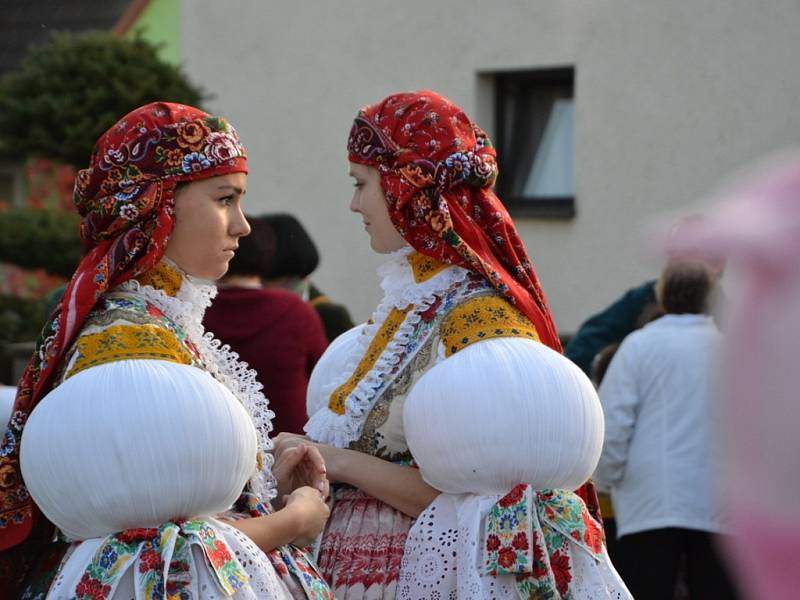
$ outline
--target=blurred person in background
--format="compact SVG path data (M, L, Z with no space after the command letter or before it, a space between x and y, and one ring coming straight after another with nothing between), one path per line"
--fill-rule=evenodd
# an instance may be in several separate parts
M271 272L275 263L275 234L266 217L248 217L252 232L239 240L239 246L226 275L220 282L218 294L205 314L204 325L222 341L228 344L258 375L275 416L273 423L273 432L302 433L306 420L306 392L309 378L314 366L328 345L322 323L317 312L295 292L279 287L263 287L262 275ZM302 257L293 256L294 264L302 264Z
M290 289L312 305L322 320L327 338L331 341L354 326L353 322L348 311L344 305L335 303L312 283L310 276L319 265L319 255L313 240L297 218L288 214L269 214L261 217L265 230L264 236L268 236L267 229L271 234L269 245L269 259L261 273L263 283L266 287Z
M650 314L659 310L655 295L655 278L628 290L610 305L581 324L577 331L569 340L565 348L564 354L579 366L587 375L591 374L593 360L601 350L609 345L619 343L630 333L638 328L643 319L649 319Z
M669 262L656 285L656 296L665 314L625 338L613 358L598 390L607 422L603 450L594 478L600 489L611 490L617 528L616 565L636 600L672 600L681 562L685 559L690 597L705 600L737 598L717 548L718 537L730 532L719 498L714 494L722 459L716 444L712 400L715 360L722 338L707 308L716 277L706 263L687 260Z
M664 313L656 297L656 279L652 279L628 290L624 294L603 310L584 321L573 336L569 340L563 353L579 366L587 375L591 375L592 363L599 352L608 345L619 343L630 333ZM701 223L704 218L702 214L691 214L680 219L672 226L670 235L674 235L685 227L690 227L695 223ZM711 270L716 281L721 277L724 267L723 261L709 259L705 261ZM714 298L710 304L715 304L723 298Z
M616 554L616 522L613 507L609 490L606 490L598 488L598 497L603 524L606 535L606 543L609 555L612 561L615 562ZM607 346L597 353L592 363L591 370L591 380L595 388L599 388L610 364L619 347L620 343L614 343Z

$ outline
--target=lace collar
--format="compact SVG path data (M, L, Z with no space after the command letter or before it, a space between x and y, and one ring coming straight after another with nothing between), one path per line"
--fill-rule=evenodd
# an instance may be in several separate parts
M119 286L117 290L142 294L169 318L179 325L191 338L200 338L205 334L202 322L206 310L210 305L217 293L217 288L213 282L188 275L174 262L164 257L153 269Z
M412 248L407 246L388 255L386 261L378 267L377 272L384 295L376 314L383 308L390 307L403 309L411 305L418 305L427 298L445 291L455 282L463 280L469 272L461 267L448 265L417 252Z

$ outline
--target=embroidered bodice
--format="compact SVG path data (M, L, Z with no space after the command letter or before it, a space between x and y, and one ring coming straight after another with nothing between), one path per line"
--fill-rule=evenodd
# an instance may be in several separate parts
M208 372L228 389L243 405L252 419L258 436L257 469L250 481L250 490L262 501L272 500L275 495L275 483L270 470L272 462L270 438L272 414L255 372L238 359L238 355L203 329L202 321L205 311L216 294L216 287L211 283L185 274L173 263L165 258L153 270L123 284L102 297L98 307L91 314L65 359L61 379L65 380L90 367L121 360L155 359L198 367Z
M406 248L392 254L378 270L384 297L369 322L343 343L334 343L320 360L315 373L326 372L328 363L345 364L340 374L318 388L322 398L309 397L310 420L306 427L310 438L339 447L348 447L389 460L408 463L412 459L405 440L402 421L404 399L419 377L436 364L463 348L478 341L500 337L522 337L538 341L537 333L530 321L517 311L482 278L460 267L450 266ZM317 388L313 374L309 392Z

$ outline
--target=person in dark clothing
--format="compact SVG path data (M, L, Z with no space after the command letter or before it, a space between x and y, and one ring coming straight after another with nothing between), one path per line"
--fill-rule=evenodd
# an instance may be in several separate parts
M273 423L273 433L283 432L302 433L307 418L305 397L310 373L327 346L327 342L321 320L315 310L295 293L284 289L262 287L261 275L272 261L273 237L269 226L262 219L249 217L252 233L241 239L235 257L231 260L228 273L219 284L219 294L205 313L204 326L240 355L258 374L275 416Z
M326 295L321 292L314 284L309 282L308 291L308 300L312 307L316 310L322 321L328 341L332 341L340 335L352 328L354 324L350 315L347 309L344 305L335 303Z
M618 299L602 311L592 316L582 323L565 348L564 354L591 377L592 363L599 352L608 345L619 343L630 333L664 314L656 298L656 280L652 279L628 290ZM669 236L673 236L683 230L694 227L703 222L705 218L702 214L692 214L683 217L673 224ZM698 257L710 270L712 278L715 284L722 275L724 268L724 261L707 257ZM712 306L721 302L725 299L719 290L715 290L716 295L711 301ZM720 320L713 314L718 326Z
M313 306L322 320L328 341L333 341L336 337L355 326L346 307L333 302L310 281L309 277L319 264L319 256L315 244L300 222L291 214L266 214L261 218L269 230L271 236L269 260L265 264L261 275L265 286L272 288L286 288L294 291Z
M650 280L625 292L621 297L605 309L586 320L579 328L566 347L564 354L591 377L592 362L597 354L608 345L620 342L626 336L640 326L643 317L649 320L649 313L658 309L655 294L655 280Z

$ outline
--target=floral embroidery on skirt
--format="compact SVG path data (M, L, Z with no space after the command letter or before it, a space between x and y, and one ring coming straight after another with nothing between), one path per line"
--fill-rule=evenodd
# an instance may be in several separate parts
M384 503L358 490L347 488L336 491L334 506L324 534L319 556L319 568L333 589L337 600L394 600L407 534L414 520Z

